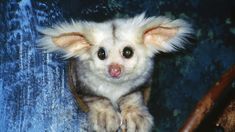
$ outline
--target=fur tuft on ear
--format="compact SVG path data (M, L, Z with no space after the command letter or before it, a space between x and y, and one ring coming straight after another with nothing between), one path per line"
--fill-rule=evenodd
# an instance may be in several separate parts
M189 42L188 41L187 38L192 36L193 32L193 31L190 25L184 21L179 19L176 20L172 20L168 18L164 17L156 17L158 18L151 19L148 23L144 25L143 32L143 41L150 51L151 56L152 55L155 53L164 52L168 52L175 51L179 48L183 48L184 44Z
M75 57L80 56L80 55L85 53L90 47L91 46L83 34L84 31L83 26L84 23L80 23L76 22L73 21L71 24L67 23L60 24L52 28L40 29L38 29L39 32L43 34L43 36L39 41L40 47L48 52L59 51L63 53L64 53L64 58L67 59L73 57Z

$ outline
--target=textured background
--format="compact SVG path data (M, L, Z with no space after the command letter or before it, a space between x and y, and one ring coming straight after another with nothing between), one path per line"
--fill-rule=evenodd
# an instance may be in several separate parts
M36 29L39 25L41 27L50 26L59 22L68 21L72 18L82 20L102 21L117 17L124 17L133 16L145 11L148 16L153 16L164 15L173 18L181 18L186 20L194 25L196 41L184 51L176 53L157 55L153 82L153 91L151 100L149 105L151 113L155 116L155 124L154 131L172 132L177 130L182 124L195 104L205 93L219 78L223 72L235 63L235 2L231 0L128 0L69 0L63 1L55 0L51 1L37 0L0 0L0 127L3 132L7 131L11 132L26 131L57 131L55 132L66 131L70 132L77 131L82 131L87 127L86 122L86 114L82 113L76 105L68 89L66 78L66 61L61 59L59 54L46 54L37 48L36 41L40 36Z

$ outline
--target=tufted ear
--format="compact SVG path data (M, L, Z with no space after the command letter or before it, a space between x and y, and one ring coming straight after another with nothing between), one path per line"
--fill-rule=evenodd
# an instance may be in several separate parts
M49 52L57 51L61 51L64 53L64 57L66 58L75 57L79 56L87 52L87 51L91 46L87 40L85 36L80 33L79 30L71 26L76 26L74 23L73 24L63 25L63 24L54 28L50 28L41 30L39 31L44 35L40 42L41 47Z
M143 41L146 46L147 46L151 53L152 54L160 52L169 52L177 50L177 48L183 48L183 43L184 45L187 41L187 37L190 37L192 33L192 30L189 24L188 24L184 21L179 19L175 20L171 20L167 18L163 17L152 18L147 24L144 25L143 37Z
M57 47L63 49L66 53L67 51L67 54L75 55L79 53L79 51L89 48L90 45L89 44L85 38L85 37L78 33L72 32L70 33L65 33L58 36L56 36L52 37L52 41Z

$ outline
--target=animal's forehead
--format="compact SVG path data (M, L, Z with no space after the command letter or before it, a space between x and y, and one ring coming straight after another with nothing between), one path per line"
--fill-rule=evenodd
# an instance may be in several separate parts
M122 20L113 20L115 21L111 21L103 23L96 24L89 27L90 29L92 26L92 29L90 33L92 34L93 38L92 38L95 42L95 44L98 44L105 40L109 40L111 39L114 41L122 40L124 41L128 41L134 43L136 43L136 39L138 35L138 33L139 27L135 26L135 28L132 23L128 23Z

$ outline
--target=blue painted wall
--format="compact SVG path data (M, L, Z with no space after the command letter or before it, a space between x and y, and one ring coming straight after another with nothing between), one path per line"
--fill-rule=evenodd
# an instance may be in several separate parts
M86 114L82 113L76 105L68 89L66 78L66 61L61 59L60 55L44 53L37 46L37 40L40 36L36 29L38 27L50 26L55 23L72 19L102 21L121 16L122 17L133 16L145 11L148 16L156 15L164 15L173 18L182 18L192 23L195 29L195 35L196 41L184 51L176 53L170 54L157 55L155 59L156 64L153 79L153 88L152 97L149 105L151 113L155 116L155 126L154 131L172 132L177 130L182 124L192 109L195 104L219 78L225 70L235 63L235 2L231 0L222 1L218 0L134 0L127 1L125 0L70 0L62 1L56 0L52 1L32 0L6 0L0 2L0 114L0 127L3 132L34 131L84 131L87 126Z

